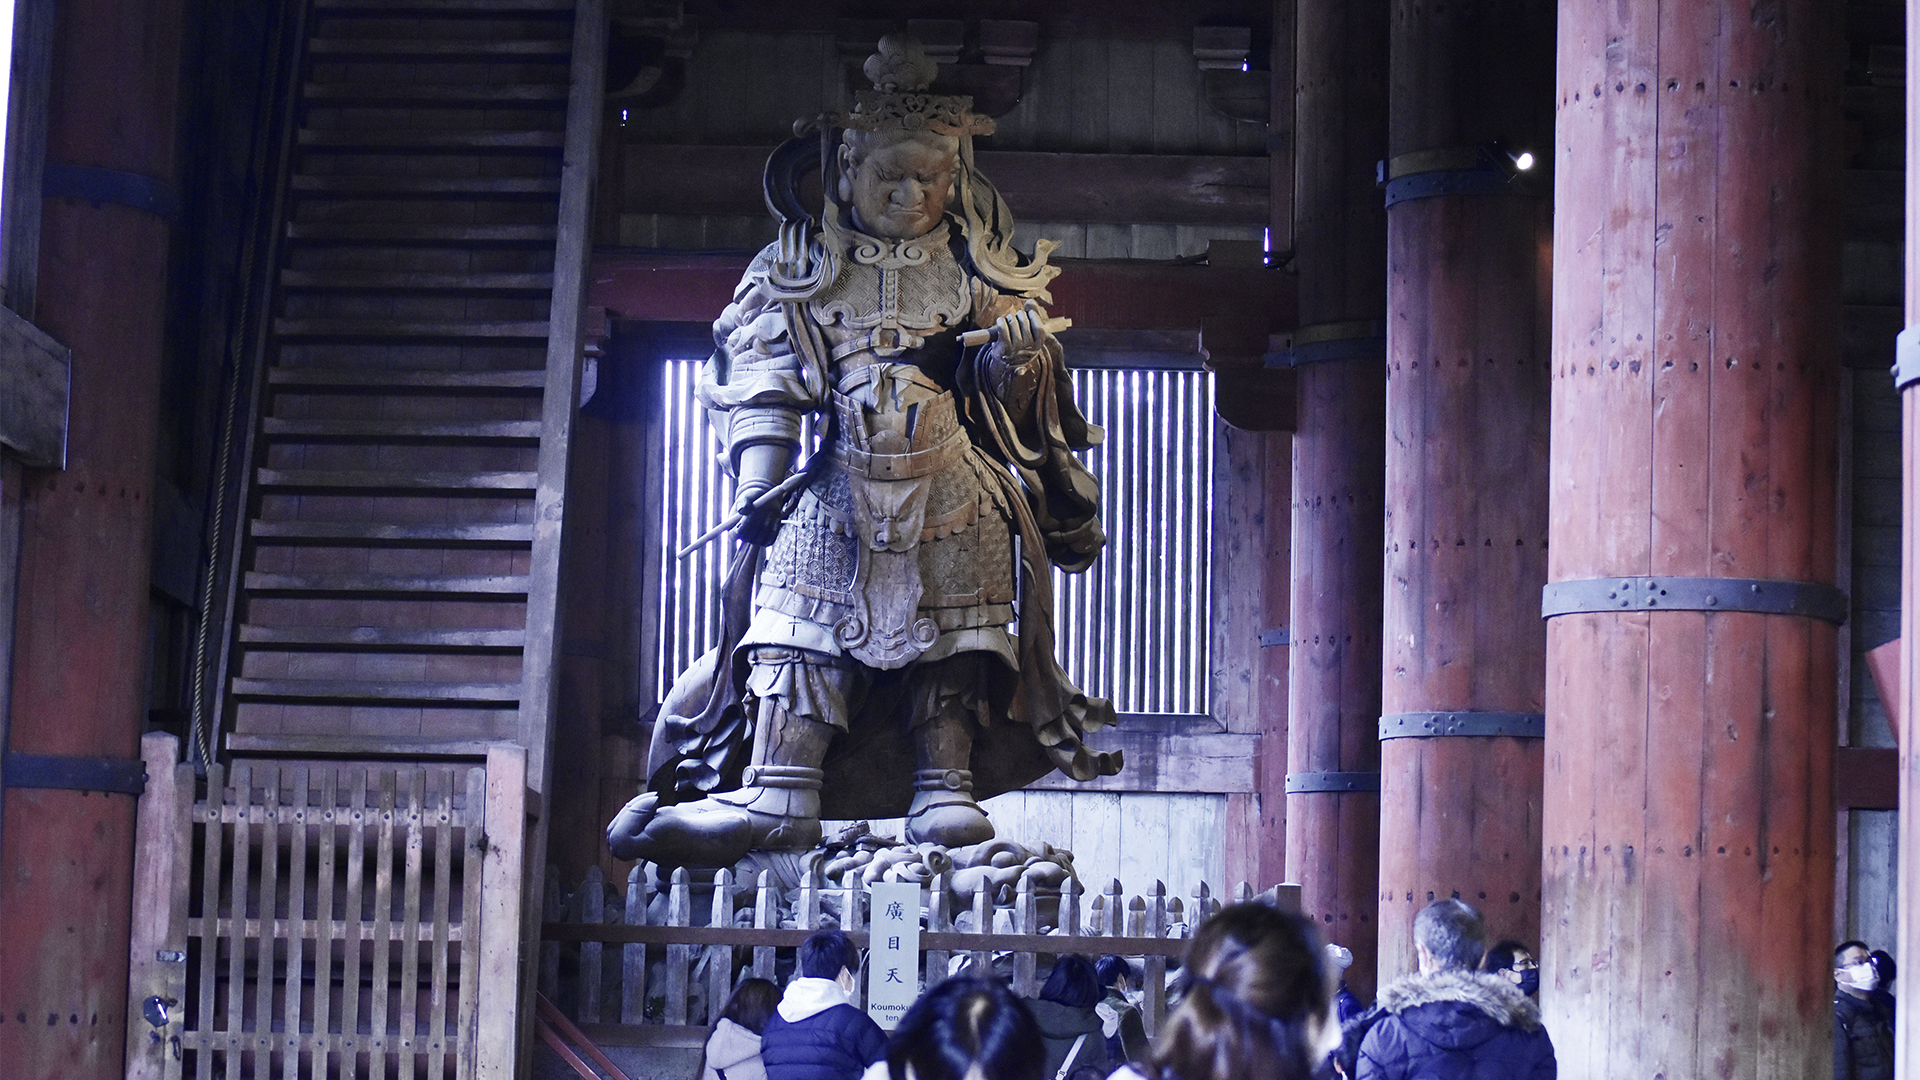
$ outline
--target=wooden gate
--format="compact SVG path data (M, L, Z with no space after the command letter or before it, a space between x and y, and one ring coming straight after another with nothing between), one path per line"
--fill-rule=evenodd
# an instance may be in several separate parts
M525 752L511 745L492 750L485 764L247 761L210 767L203 787L169 735L149 735L143 748L150 781L139 808L128 1047L128 1077L432 1077L508 1076L513 1072L520 1006L519 936L526 815Z

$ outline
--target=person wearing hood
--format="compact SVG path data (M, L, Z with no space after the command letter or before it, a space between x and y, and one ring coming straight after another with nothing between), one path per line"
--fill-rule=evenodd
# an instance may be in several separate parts
M1837 1080L1890 1080L1894 1075L1894 1043L1891 1018L1871 997L1880 984L1866 945L1859 941L1846 941L1835 949L1835 993L1834 1074Z
M761 1060L761 1033L773 1015L781 996L778 988L769 980L751 977L742 980L729 998L711 1029L703 1050L700 1080L765 1080L766 1072Z
M768 1080L857 1080L870 1065L884 1058L888 1041L880 1026L851 1003L859 957L848 935L834 929L814 932L799 948L799 976L790 982L762 1035L761 1056Z
M1069 1055L1073 1054L1073 1070L1092 1065L1102 1076L1111 1070L1102 1022L1097 1010L1101 995L1095 965L1083 955L1067 954L1058 958L1037 1000L1027 1003L1041 1031L1046 1048L1045 1075L1051 1077L1058 1074Z
M1485 925L1475 908L1454 898L1430 904L1414 918L1414 937L1420 970L1385 987L1377 997L1380 1015L1359 1045L1357 1080L1410 1080L1415 1077L1455 1080L1554 1080L1558 1065L1537 1005L1512 982L1499 975L1475 970L1485 950Z

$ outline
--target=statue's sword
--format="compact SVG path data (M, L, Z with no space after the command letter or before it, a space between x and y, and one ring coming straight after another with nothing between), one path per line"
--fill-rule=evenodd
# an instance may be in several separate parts
M804 485L812 477L811 460L808 467L795 472L779 484L758 496L748 505L733 513L679 551L676 557L683 558L739 525L751 512L772 504L784 498Z

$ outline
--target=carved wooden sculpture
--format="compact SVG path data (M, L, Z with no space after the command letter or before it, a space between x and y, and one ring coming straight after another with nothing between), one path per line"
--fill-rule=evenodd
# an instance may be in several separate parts
M1012 221L1004 201L974 166L971 137L994 128L964 97L926 93L937 68L911 40L886 38L864 69L875 85L849 113L807 124L768 161L767 202L781 221L780 239L757 256L714 328L717 348L700 382L738 483L734 530L740 543L729 574L722 644L677 679L655 729L650 786L608 826L615 854L670 865L724 866L755 850L804 851L820 842L819 817L908 816L908 840L958 846L991 839L994 829L974 799L1021 787L1056 767L1081 781L1119 771L1119 755L1088 751L1081 736L1113 721L1111 705L1080 693L1054 658L1049 564L1084 570L1103 547L1097 484L1073 455L1102 437L1075 407L1054 320L1046 319L1049 241L1028 261L1011 247ZM800 174L818 164L827 206L817 221L794 194ZM826 438L796 474L803 414L822 419Z

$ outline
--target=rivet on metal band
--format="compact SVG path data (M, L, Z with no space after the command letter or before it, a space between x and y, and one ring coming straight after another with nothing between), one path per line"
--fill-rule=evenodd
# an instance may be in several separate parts
M1847 595L1836 587L1821 583L1725 578L1647 576L1573 580L1546 584L1542 594L1542 618L1578 613L1673 610L1797 615L1818 619L1838 625L1846 621L1851 606Z
M1454 737L1492 737L1545 738L1545 715L1539 713L1454 710L1434 712L1412 712L1383 715L1379 722L1379 739Z
M1897 334L1895 344L1895 362L1891 370L1896 390L1903 390L1920 380L1920 325L1906 327Z
M1286 794L1307 793L1379 792L1380 788L1380 774L1376 772L1305 772L1287 774L1285 781Z
M0 767L0 785L9 788L69 790L126 794L137 796L144 792L147 780L144 760L7 752Z

